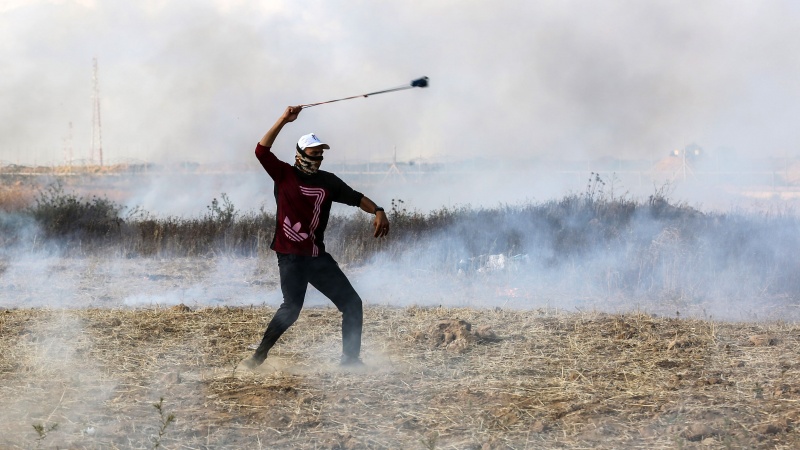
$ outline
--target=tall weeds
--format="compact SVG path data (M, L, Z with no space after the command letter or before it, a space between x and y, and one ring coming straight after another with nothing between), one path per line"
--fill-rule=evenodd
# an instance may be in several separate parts
M425 213L409 209L402 200L394 200L388 213L392 228L388 239L372 238L372 216L362 212L331 218L326 235L327 250L342 264L359 265L376 258L410 264L421 269L448 272L481 269L487 255L501 255L527 262L521 273L543 273L572 287L583 285L614 291L678 296L717 295L800 295L800 258L800 221L793 215L773 215L704 213L687 205L670 201L662 190L642 201L605 194L603 181L598 176L589 182L586 192L544 202L481 208L466 207L444 208ZM274 214L264 211L239 212L224 194L210 203L207 213L199 217L153 217L139 210L123 214L123 208L103 198L81 199L53 187L40 195L35 205L13 221L0 214L0 227L11 231L25 223L35 222L38 232L17 234L16 242L34 239L58 246L67 254L101 253L129 257L150 257L234 255L253 257L269 255L276 221ZM9 245L7 240L0 240L0 246Z
M65 193L60 184L54 184L43 190L35 200L35 205L27 211L39 225L46 238L102 239L119 235L122 220L119 216L122 211L122 207L107 199L94 197L88 200L82 199L71 193Z

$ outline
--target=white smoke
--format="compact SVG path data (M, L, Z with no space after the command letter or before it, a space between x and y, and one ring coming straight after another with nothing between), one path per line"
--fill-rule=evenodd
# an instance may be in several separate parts
M68 122L73 122L76 157L87 157L91 130L91 59L98 57L103 117L103 139L107 160L186 161L249 161L249 150L287 105L327 100L400 85L425 74L431 78L431 87L309 109L277 144L290 147L294 138L311 130L327 137L350 160L390 153L393 147L421 156L562 157L582 158L606 155L650 159L695 141L708 148L728 147L737 152L777 156L796 155L797 128L792 121L798 111L796 80L800 69L795 24L800 12L792 2L705 2L691 7L664 1L642 3L623 0L599 3L560 1L502 3L395 1L373 3L354 0L334 5L312 1L252 5L239 2L40 2L6 3L0 16L2 87L7 94L0 110L0 159L9 162L60 162Z

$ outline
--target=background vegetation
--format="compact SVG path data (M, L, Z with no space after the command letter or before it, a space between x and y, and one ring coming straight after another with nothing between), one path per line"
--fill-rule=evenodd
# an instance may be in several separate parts
M392 229L390 239L373 239L370 216L362 212L331 218L326 235L327 250L343 265L361 265L377 257L423 269L457 273L492 269L488 255L504 255L504 268L513 266L521 276L545 273L558 274L560 283L601 287L606 290L676 296L794 296L800 293L800 263L796 257L800 250L800 224L793 214L708 213L669 199L662 189L646 199L638 200L606 193L604 180L594 174L584 193L568 195L558 200L490 208L454 207L423 213L408 208L402 200L393 200L389 212ZM211 257L219 255L251 257L270 256L269 246L275 229L275 215L269 211L238 211L225 194L211 200L206 213L197 217L154 217L142 210L125 211L120 205L101 197L81 198L65 192L58 185L43 189L29 206L16 208L0 205L0 249L54 250L69 257L99 254L123 257Z

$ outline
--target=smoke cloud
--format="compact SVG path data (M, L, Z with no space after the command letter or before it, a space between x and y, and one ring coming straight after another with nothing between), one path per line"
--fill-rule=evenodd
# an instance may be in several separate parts
M584 158L604 155L627 158L657 158L689 143L762 156L796 155L799 130L793 125L799 106L800 42L795 24L800 12L792 2L706 2L690 6L667 1L647 2L515 1L489 5L484 2L349 1L335 5L317 1L251 3L221 1L123 2L66 1L6 2L0 7L0 87L5 95L0 111L0 159L7 163L61 163L70 121L74 125L74 158L87 158L91 136L91 58L98 57L105 157L107 161L249 161L252 147L286 105L321 101L399 85L424 74L431 78L431 88L323 106L306 111L277 144L290 147L296 137L312 130L330 141L338 157L349 159L390 158L395 146L400 157Z
M402 84L426 74L432 87L307 109L280 134L274 150L282 160L291 161L296 137L312 130L332 145L323 164L385 208L395 199L422 213L444 207L494 207L542 201L586 190L587 176L602 170L606 195L647 197L665 183L646 171L672 151L696 142L709 152L702 159L662 170L666 181L684 172L675 195L721 210L746 201L736 171L752 170L751 157L794 157L800 132L790 119L798 114L800 55L795 24L800 10L790 2L707 2L690 8L670 2L507 2L490 6L483 2L369 2L350 0L334 6L315 1L258 3L221 1L187 2L6 2L0 8L0 87L6 95L0 110L0 159L4 163L61 163L70 121L74 126L74 158L87 158L91 129L91 58L98 57L105 157L110 162L150 162L170 168L189 161L203 164L204 170L159 170L123 180L125 192L118 197L128 210L138 207L159 217L204 215L212 199L226 193L238 211L273 210L272 183L252 156L255 144L287 105L327 100ZM56 301L59 283L30 287L25 280L59 275L84 276L107 296L77 295L79 305L259 304L280 302L274 285L265 296L254 261L220 260L203 280L189 276L191 266L141 268L141 264L109 260L99 264L18 250L25 257L10 256L0 280L10 293L25 285L11 303L18 306L44 306ZM412 255L405 265L358 269L352 276L377 303L496 304L497 292L518 288L497 275L479 275L497 281L465 288L464 279L421 281L434 268L419 265L420 255ZM567 286L577 278L529 268L515 280L528 280L528 297L553 298L544 286ZM589 256L598 272L626 261L625 250ZM372 178L347 172L349 163L374 163ZM646 161L636 167L596 166L602 159ZM405 165L400 179L380 175L394 159ZM542 242L523 249L533 261L552 249ZM692 177L693 170L713 174L714 191ZM385 297L387 279L397 293L418 285L421 292ZM771 167L754 184L774 183L777 175ZM428 163L429 174L414 175L414 169ZM354 209L336 206L334 214L350 214ZM779 251L780 244L769 240L761 246ZM530 224L517 224L518 232L525 235ZM104 192L108 185L96 185L92 192ZM579 295L592 296L599 292L590 288Z

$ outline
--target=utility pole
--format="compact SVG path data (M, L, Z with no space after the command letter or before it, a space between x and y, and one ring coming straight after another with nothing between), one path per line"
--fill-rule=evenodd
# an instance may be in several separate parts
M92 134L90 156L90 163L95 164L95 153L97 153L99 160L99 165L103 166L102 136L101 129L100 100L97 57L93 58L93 83L92 106Z

